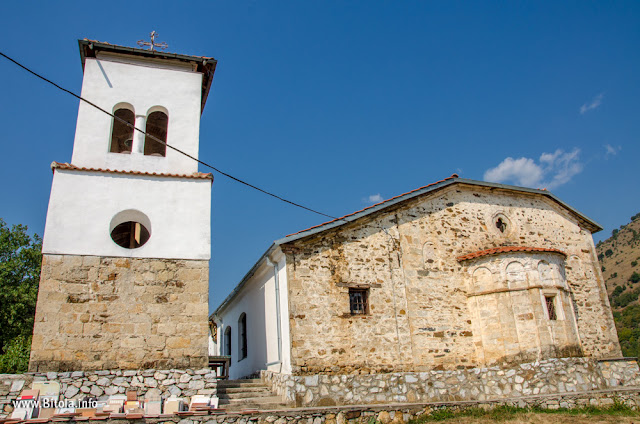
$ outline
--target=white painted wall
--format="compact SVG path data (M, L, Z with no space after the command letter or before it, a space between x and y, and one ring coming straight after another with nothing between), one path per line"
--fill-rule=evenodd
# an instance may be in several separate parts
M217 341L214 341L211 335L212 334L209 334L208 341L208 355L210 356L214 356L218 355Z
M278 265L282 346L281 364L274 364L268 367L266 364L278 361L278 348L274 268L267 264L266 260L262 260L257 270L236 296L217 316L218 328L218 348L217 353L226 355L224 339L224 334L228 326L231 326L232 340L232 354L230 370L230 378L234 379L247 376L257 371L266 369L291 374L290 353L290 344L288 316L288 294L285 262L287 258L278 250L271 256ZM247 313L247 357L239 361L239 330L238 321L242 313Z
M210 259L210 226L211 180L188 179L77 171L55 169L43 241L43 253L149 258L186 259ZM138 210L147 216L151 224L149 241L137 249L127 249L119 246L110 238L110 224L114 216L120 212L129 209Z
M200 122L202 74L194 71L192 65L166 60L156 60L99 52L96 58L86 58L81 96L113 114L115 106L124 102L133 106L136 117L136 126L141 126L143 131L146 117L152 108L160 106L168 112L168 126L167 143L198 158L199 126ZM137 133L134 139L134 148L131 154L109 153L111 138L112 118L84 102L80 102L73 150L72 163L81 167L135 170L164 173L192 173L197 171L198 163L168 148L165 157L144 156L143 134Z

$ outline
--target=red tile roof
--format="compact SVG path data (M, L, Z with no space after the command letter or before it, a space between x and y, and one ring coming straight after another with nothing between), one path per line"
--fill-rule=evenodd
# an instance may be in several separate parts
M314 226L308 228L297 232L286 235L285 237L287 237L302 233L334 222L342 220L346 218L378 206L396 199L426 188L449 180L454 179L460 177L454 173L449 177L439 181L426 185L402 194L393 197L367 207L352 213L343 216L330 221L325 222L321 224Z
M79 167L75 165L67 163L53 162L50 166L55 173L55 169L93 172L97 172L121 174L141 175L161 177L183 178L200 179L208 179L213 181L213 175L210 173L204 173L196 172L192 174L179 174L163 173L149 172L126 170L117 170L98 168Z
M492 248L471 253L463 256L457 257L457 261L461 262L467 260L473 259L485 256L492 255L509 252L543 252L558 253L567 256L567 254L561 250L550 248L529 247L525 246L504 246L502 247Z

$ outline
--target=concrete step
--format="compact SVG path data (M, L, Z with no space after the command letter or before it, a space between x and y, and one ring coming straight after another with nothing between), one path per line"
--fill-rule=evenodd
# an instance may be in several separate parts
M262 379L258 378L254 378L256 379L245 379L225 380L219 380L218 383L223 385L228 384L249 383L258 383L262 384L263 383Z
M261 379L243 379L239 380L222 380L218 382L217 389L217 395L219 399L219 407L231 411L238 411L254 409L261 410L265 410L286 408L281 397L273 394Z
M261 391L242 392L230 393L223 393L220 391L218 391L217 395L219 399L238 399L257 398L261 398L273 396L273 393L270 391L265 389Z
M244 380L219 380L217 384L217 388L241 388L248 387L246 388L255 387L266 387L264 383L259 379L246 379Z
M252 409L262 410L283 409L288 407L279 399L268 402L245 402L241 403L225 404L221 402L219 404L219 408L224 409L227 411L238 411Z
M280 396L271 395L271 396L258 397L254 397L234 399L229 399L219 398L219 405L237 405L247 403L258 404L275 403L279 403L283 401Z
M232 394L235 393L247 393L256 392L269 391L268 386L242 387L222 387L218 386L217 390L219 394L220 393Z

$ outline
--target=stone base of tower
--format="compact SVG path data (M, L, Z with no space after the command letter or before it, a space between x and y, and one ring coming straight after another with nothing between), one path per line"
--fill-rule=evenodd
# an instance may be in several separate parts
M77 370L171 368L203 368L208 364L208 260L141 259L131 258L44 254L36 312L29 371L64 371Z

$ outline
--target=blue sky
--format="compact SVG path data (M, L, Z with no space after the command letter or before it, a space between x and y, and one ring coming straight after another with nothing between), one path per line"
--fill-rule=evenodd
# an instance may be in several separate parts
M83 80L76 39L89 38L132 47L154 29L172 52L216 57L219 65L201 123L201 158L236 176L298 202L336 217L451 175L548 188L565 201L606 227L595 239L600 241L640 210L640 2L456 2L228 1L129 3L33 2L4 2L0 16L0 50L78 94ZM70 161L79 101L32 77L0 57L0 111L2 156L0 216L10 224L21 223L42 235L51 183L50 161ZM275 239L326 220L283 203L216 175L212 199L211 307L218 305Z

